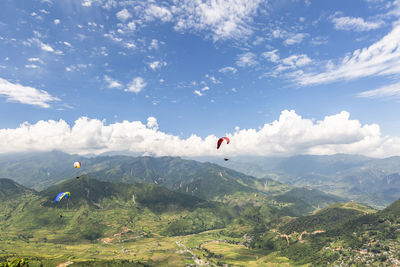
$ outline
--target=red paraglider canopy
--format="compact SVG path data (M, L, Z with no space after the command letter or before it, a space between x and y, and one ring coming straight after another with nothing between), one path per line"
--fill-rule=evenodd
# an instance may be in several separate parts
M225 140L228 145L230 141L231 140L227 137L223 137L219 139L217 143L217 149L219 149L223 141Z

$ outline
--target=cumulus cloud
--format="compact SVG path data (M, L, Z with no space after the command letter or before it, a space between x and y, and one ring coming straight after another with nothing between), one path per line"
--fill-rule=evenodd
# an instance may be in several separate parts
M39 58L28 58L28 61L33 62L37 62L41 64L44 64L43 60L42 60Z
M394 26L391 32L375 43L366 48L356 50L350 55L345 56L339 64L334 64L330 61L325 72L301 72L296 74L295 81L302 85L322 84L332 82L339 80L349 80L363 77L391 75L396 74L400 74L400 37L400 25L398 24Z
M165 66L167 65L167 63L163 61L156 61L148 63L149 67L153 70L156 71L154 70L160 69Z
M400 82L398 83L393 84L389 85L386 85L382 87L375 89L362 92L357 95L359 97L368 98L387 97L396 96L400 96Z
M54 50L50 45L43 43L41 43L40 46L42 50L49 52L54 52Z
M124 9L122 10L118 12L117 12L116 16L119 20L123 22L127 20L132 17L132 16L128 10L126 9Z
M199 90L194 90L194 94L198 95L199 96L203 96L202 92Z
M152 49L157 50L159 48L159 44L158 40L154 39L153 38L148 48L150 50L154 50Z
M83 0L82 5L82 6L89 7L92 5L93 0Z
M318 37L313 37L311 41L312 44L315 45L323 45L328 43L328 37L324 36L316 36Z
M134 43L130 42L126 42L125 44L124 42L124 47L126 47L128 49L135 49L136 47L136 45Z
M275 50L262 53L262 56L272 62L277 63L280 59L280 55L279 57L278 51L276 48Z
M295 54L288 57L284 58L281 59L277 53L277 49L272 51L263 53L262 56L266 58L270 61L277 64L274 69L273 71L264 74L265 76L269 76L276 77L281 74L285 72L286 72L285 75L290 75L288 76L294 75L300 71L302 71L298 69L300 68L310 64L313 61L305 54L301 54L299 55Z
M343 111L336 115L328 116L319 121L303 118L294 111L283 110L278 120L266 124L258 129L242 129L235 127L234 132L225 134L232 140L229 146L225 146L222 151L214 149L218 136L212 135L202 138L194 134L185 139L175 135L165 133L159 130L157 119L150 116L145 124L139 121L126 121L109 124L104 120L92 119L81 117L71 126L61 119L57 121L40 121L34 124L24 123L14 129L0 129L0 153L32 151L42 151L61 150L69 153L88 154L98 154L111 151L125 151L162 156L201 156L226 154L233 155L282 155L305 154L328 154L341 153L358 154L381 157L398 155L400 146L400 138L383 136L377 124L363 125L357 120L351 120L349 112Z
M245 67L257 65L258 63L256 59L256 55L255 54L250 52L246 52L246 53L241 54L237 56L237 59L236 64L241 67Z
M306 36L308 36L308 34L302 33L295 33L297 34L292 34L284 41L284 45L292 45L296 44L301 43Z
M358 32L365 31L373 30L379 28L384 25L384 21L380 21L368 22L363 20L365 19L358 17L332 17L330 21L334 24L334 28L338 30L342 30L349 31L353 30Z
M31 38L28 40L28 44L34 44L41 48L41 50L48 52L50 52L59 55L63 54L63 52L59 50L55 50L53 47L48 44L44 43L39 39L37 38ZM38 36L40 36L40 34L38 33L35 34Z
M147 124L146 124L148 128L153 129L158 129L158 125L157 120L156 118L151 116L152 117L148 117L147 120Z
M271 36L274 38L284 39L283 45L288 46L300 43L310 34L304 33L295 33L284 30L278 28L272 31Z
M142 91L142 90L147 84L142 77L136 77L128 84L128 88L124 90L127 92L131 92L138 93Z
M39 90L29 86L24 86L20 84L15 84L7 81L7 80L0 78L0 96L6 97L7 101L39 106L43 108L49 108L50 106L49 102L60 101L60 99L56 97L51 96L48 92L43 90Z
M109 77L110 76L105 75L104 77L104 81L108 84L107 87L110 88L122 88L123 86L120 82L116 80Z
M29 64L25 65L25 68L35 69L40 67L39 66L34 64Z
M237 72L237 69L233 67L229 66L219 69L219 72L223 73L227 73L229 72L233 73L233 74Z
M245 37L253 33L250 24L252 21L252 17L256 15L258 7L262 1L260 0L221 0L217 1L213 0L200 1L184 0L174 0L175 5L172 7L172 11L176 20L175 29L180 31L185 30L207 31L211 33L212 38L216 41L222 39L237 39Z
M152 4L146 9L145 14L146 12L146 20L151 21L155 19L159 19L164 22L171 21L172 17L172 12L171 14L170 10L166 7L159 6Z
M222 82L220 81L213 76L212 76L208 74L206 74L205 77L209 79L212 83L216 84L220 84Z
M130 31L134 31L136 28L136 24L134 22L130 22L126 25L126 29L128 29Z
M312 62L310 58L306 55L304 54L300 54L302 55L293 55L286 58L282 59L282 63L288 66L292 66L301 67L306 65Z

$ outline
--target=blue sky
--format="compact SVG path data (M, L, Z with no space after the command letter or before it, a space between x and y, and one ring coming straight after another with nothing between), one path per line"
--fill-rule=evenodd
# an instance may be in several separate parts
M393 146L400 130L399 106L400 80L400 1L360 0L345 1L287 0L262 1L258 0L183 0L161 1L68 0L64 1L44 0L3 0L0 12L0 114L0 133L13 141L24 122L37 127L39 121L50 124L53 120L68 126L69 135L79 118L100 121L101 127L112 126L125 121L132 123L140 122L159 134L188 143L192 134L208 145L207 137L239 134L241 130L244 137L252 128L256 131L275 122L284 123L287 113L311 127L306 132L312 135L313 129L330 116L343 118L339 125L331 124L323 142L307 135L306 141L293 151L287 148L290 144L280 145L285 139L276 139L276 143L267 142L266 150L275 145L282 148L271 149L274 153L320 153L346 152L381 156L397 154L396 150L387 151L386 147ZM333 139L342 136L348 122L358 122L353 138L346 133L344 139ZM375 138L379 139L372 150L359 149L357 142L368 142ZM42 139L45 134L27 130L31 140ZM9 151L30 150L24 140ZM140 152L157 153L157 149L150 149L147 145ZM65 144L45 146L49 149L64 148ZM68 152L85 152L86 145ZM366 128L379 127L371 134ZM210 154L208 149L194 154ZM254 154L253 150L242 150L247 154ZM299 133L294 123L292 131ZM342 145L333 149L332 144Z

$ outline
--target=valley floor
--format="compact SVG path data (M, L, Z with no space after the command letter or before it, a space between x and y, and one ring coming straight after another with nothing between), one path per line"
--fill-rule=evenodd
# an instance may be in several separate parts
M31 237L25 240L18 238L9 238L1 240L0 257L5 258L19 257L28 259L31 266L66 266L110 265L115 266L129 266L133 263L148 266L184 266L190 265L201 266L211 266L228 264L235 266L291 266L289 259L277 256L274 252L266 256L261 250L250 249L242 244L246 238L234 238L223 236L221 230L213 230L191 235L171 237L158 236L148 237L141 236L137 237L131 236L128 232L103 238L94 242L62 244L54 243L56 237L50 232L40 234L47 237L45 243L42 238Z

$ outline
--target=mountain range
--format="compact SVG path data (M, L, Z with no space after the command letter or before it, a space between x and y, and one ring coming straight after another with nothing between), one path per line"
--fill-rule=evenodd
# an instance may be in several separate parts
M256 178L213 163L182 159L178 157L157 157L107 156L101 156L88 158L55 151L46 153L19 154L8 157L0 157L0 175L4 177L10 177L17 182L23 185L40 191L65 180L87 175L101 181L108 182L133 183L147 183L161 186L174 191L198 197L205 200L216 200L224 202L233 201L239 206L249 202L263 202L281 206L280 202L291 203L291 205L286 205L284 209L291 210L290 214L296 216L310 212L316 208L326 206L337 201L346 201L346 198L324 193L315 189L298 188L267 178ZM74 161L81 161L83 166L79 169L72 168ZM260 197L253 197L256 193Z
M318 156L314 155L301 155L289 157L239 157L230 159L224 166L259 178L269 178L284 183L300 187L306 186L343 197L382 209L400 197L400 157L394 157L379 159L356 155L337 154L333 155ZM210 158L211 162L218 160Z
M22 261L14 255L28 260L31 266L56 266L61 263L76 266L100 265L119 266L158 266L167 262L175 266L184 266L195 264L246 266L287 265L329 266L346 264L390 266L398 262L400 248L398 240L400 230L399 199L381 211L353 201L342 203L348 199L321 191L311 186L298 187L279 182L278 171L263 178L256 178L216 164L172 157L158 157L104 156L88 158L56 152L0 157L0 174L11 179L0 179L0 244L0 261ZM277 160L270 167L292 175L300 173L305 177L315 169L326 176L333 175L335 168L360 168L360 164L365 164L371 159L346 155L336 155L335 159L323 158L319 169L313 166L313 156L297 159L293 157L291 164L305 160L298 166L287 166ZM54 200L57 193L69 191L72 196L56 204ZM81 169L73 169L73 161L82 161Z

